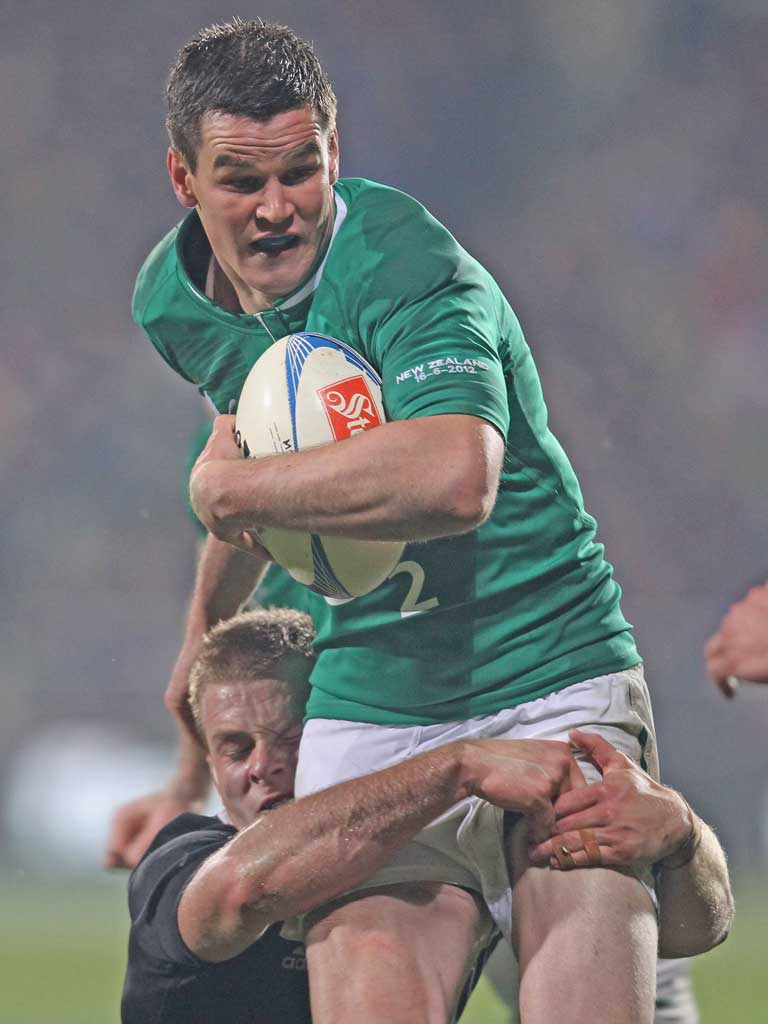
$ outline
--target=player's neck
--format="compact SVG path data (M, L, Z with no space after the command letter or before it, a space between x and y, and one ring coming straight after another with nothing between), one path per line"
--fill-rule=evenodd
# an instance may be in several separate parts
M238 314L250 311L245 309L239 298L237 291L213 255L212 254L211 265L212 291L209 297L219 306L228 312Z
M212 266L213 288L211 297L216 304L231 313L257 314L272 308L274 303L259 293L246 287L242 282L232 282L213 255Z

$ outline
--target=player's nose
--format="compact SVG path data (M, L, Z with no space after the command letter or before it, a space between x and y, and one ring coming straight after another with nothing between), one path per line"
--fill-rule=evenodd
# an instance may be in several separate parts
M258 204L256 208L255 215L258 220L267 221L273 224L281 224L291 219L294 212L294 207L283 185L276 179L269 179L261 191Z
M249 760L249 774L252 781L262 781L269 780L281 771L281 763L272 744L266 739L259 739L255 744Z

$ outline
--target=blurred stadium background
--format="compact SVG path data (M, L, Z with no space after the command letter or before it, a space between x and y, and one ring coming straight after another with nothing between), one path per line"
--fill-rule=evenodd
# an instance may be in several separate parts
M544 381L554 431L565 441L625 592L625 609L637 628L655 703L664 775L720 831L742 896L734 938L695 966L704 1024L765 1020L768 989L761 957L767 913L768 691L746 690L726 705L704 677L700 648L728 603L768 575L766 385L768 238L766 115L768 14L764 0L539 0L454 2L266 0L236 13L286 22L314 42L339 92L343 174L373 177L415 194L495 273L520 316ZM124 877L105 878L98 863L113 805L160 782L171 760L172 728L160 698L176 649L193 568L195 531L184 510L183 453L202 412L194 393L168 371L130 323L132 277L150 247L180 216L164 176L163 81L175 51L200 27L236 12L202 0L122 5L29 0L1 12L0 111L4 164L0 381L0 501L2 509L0 650L0 1019L6 1024L81 1024L116 1020L125 936ZM472 1021L494 1024L505 1019L489 990L479 993Z

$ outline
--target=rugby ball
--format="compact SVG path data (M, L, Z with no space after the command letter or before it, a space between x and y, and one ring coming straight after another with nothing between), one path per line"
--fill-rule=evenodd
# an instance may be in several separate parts
M309 332L284 337L271 345L252 368L244 384L236 409L236 439L245 457L253 458L304 451L348 438L386 423L379 375L353 348L335 339ZM369 593L385 580L399 562L405 545L401 542L364 540L314 534L269 527L258 530L258 539L274 558L294 579L327 598L345 601Z

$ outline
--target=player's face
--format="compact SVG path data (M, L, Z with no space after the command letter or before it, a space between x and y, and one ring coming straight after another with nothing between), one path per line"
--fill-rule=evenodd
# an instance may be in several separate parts
M336 131L325 132L314 109L300 108L261 122L227 114L213 113L204 116L196 169L193 174L173 150L169 151L168 165L177 198L186 206L196 206L215 257L234 288L245 312L257 312L296 289L306 278L332 230L334 208L332 186L338 176L338 140Z
M303 699L296 697L304 691L285 678L288 673L280 673L283 677L244 682L234 681L205 686L202 695L201 712L208 749L208 761L215 784L233 824L239 829L252 823L260 812L292 797L304 708Z

